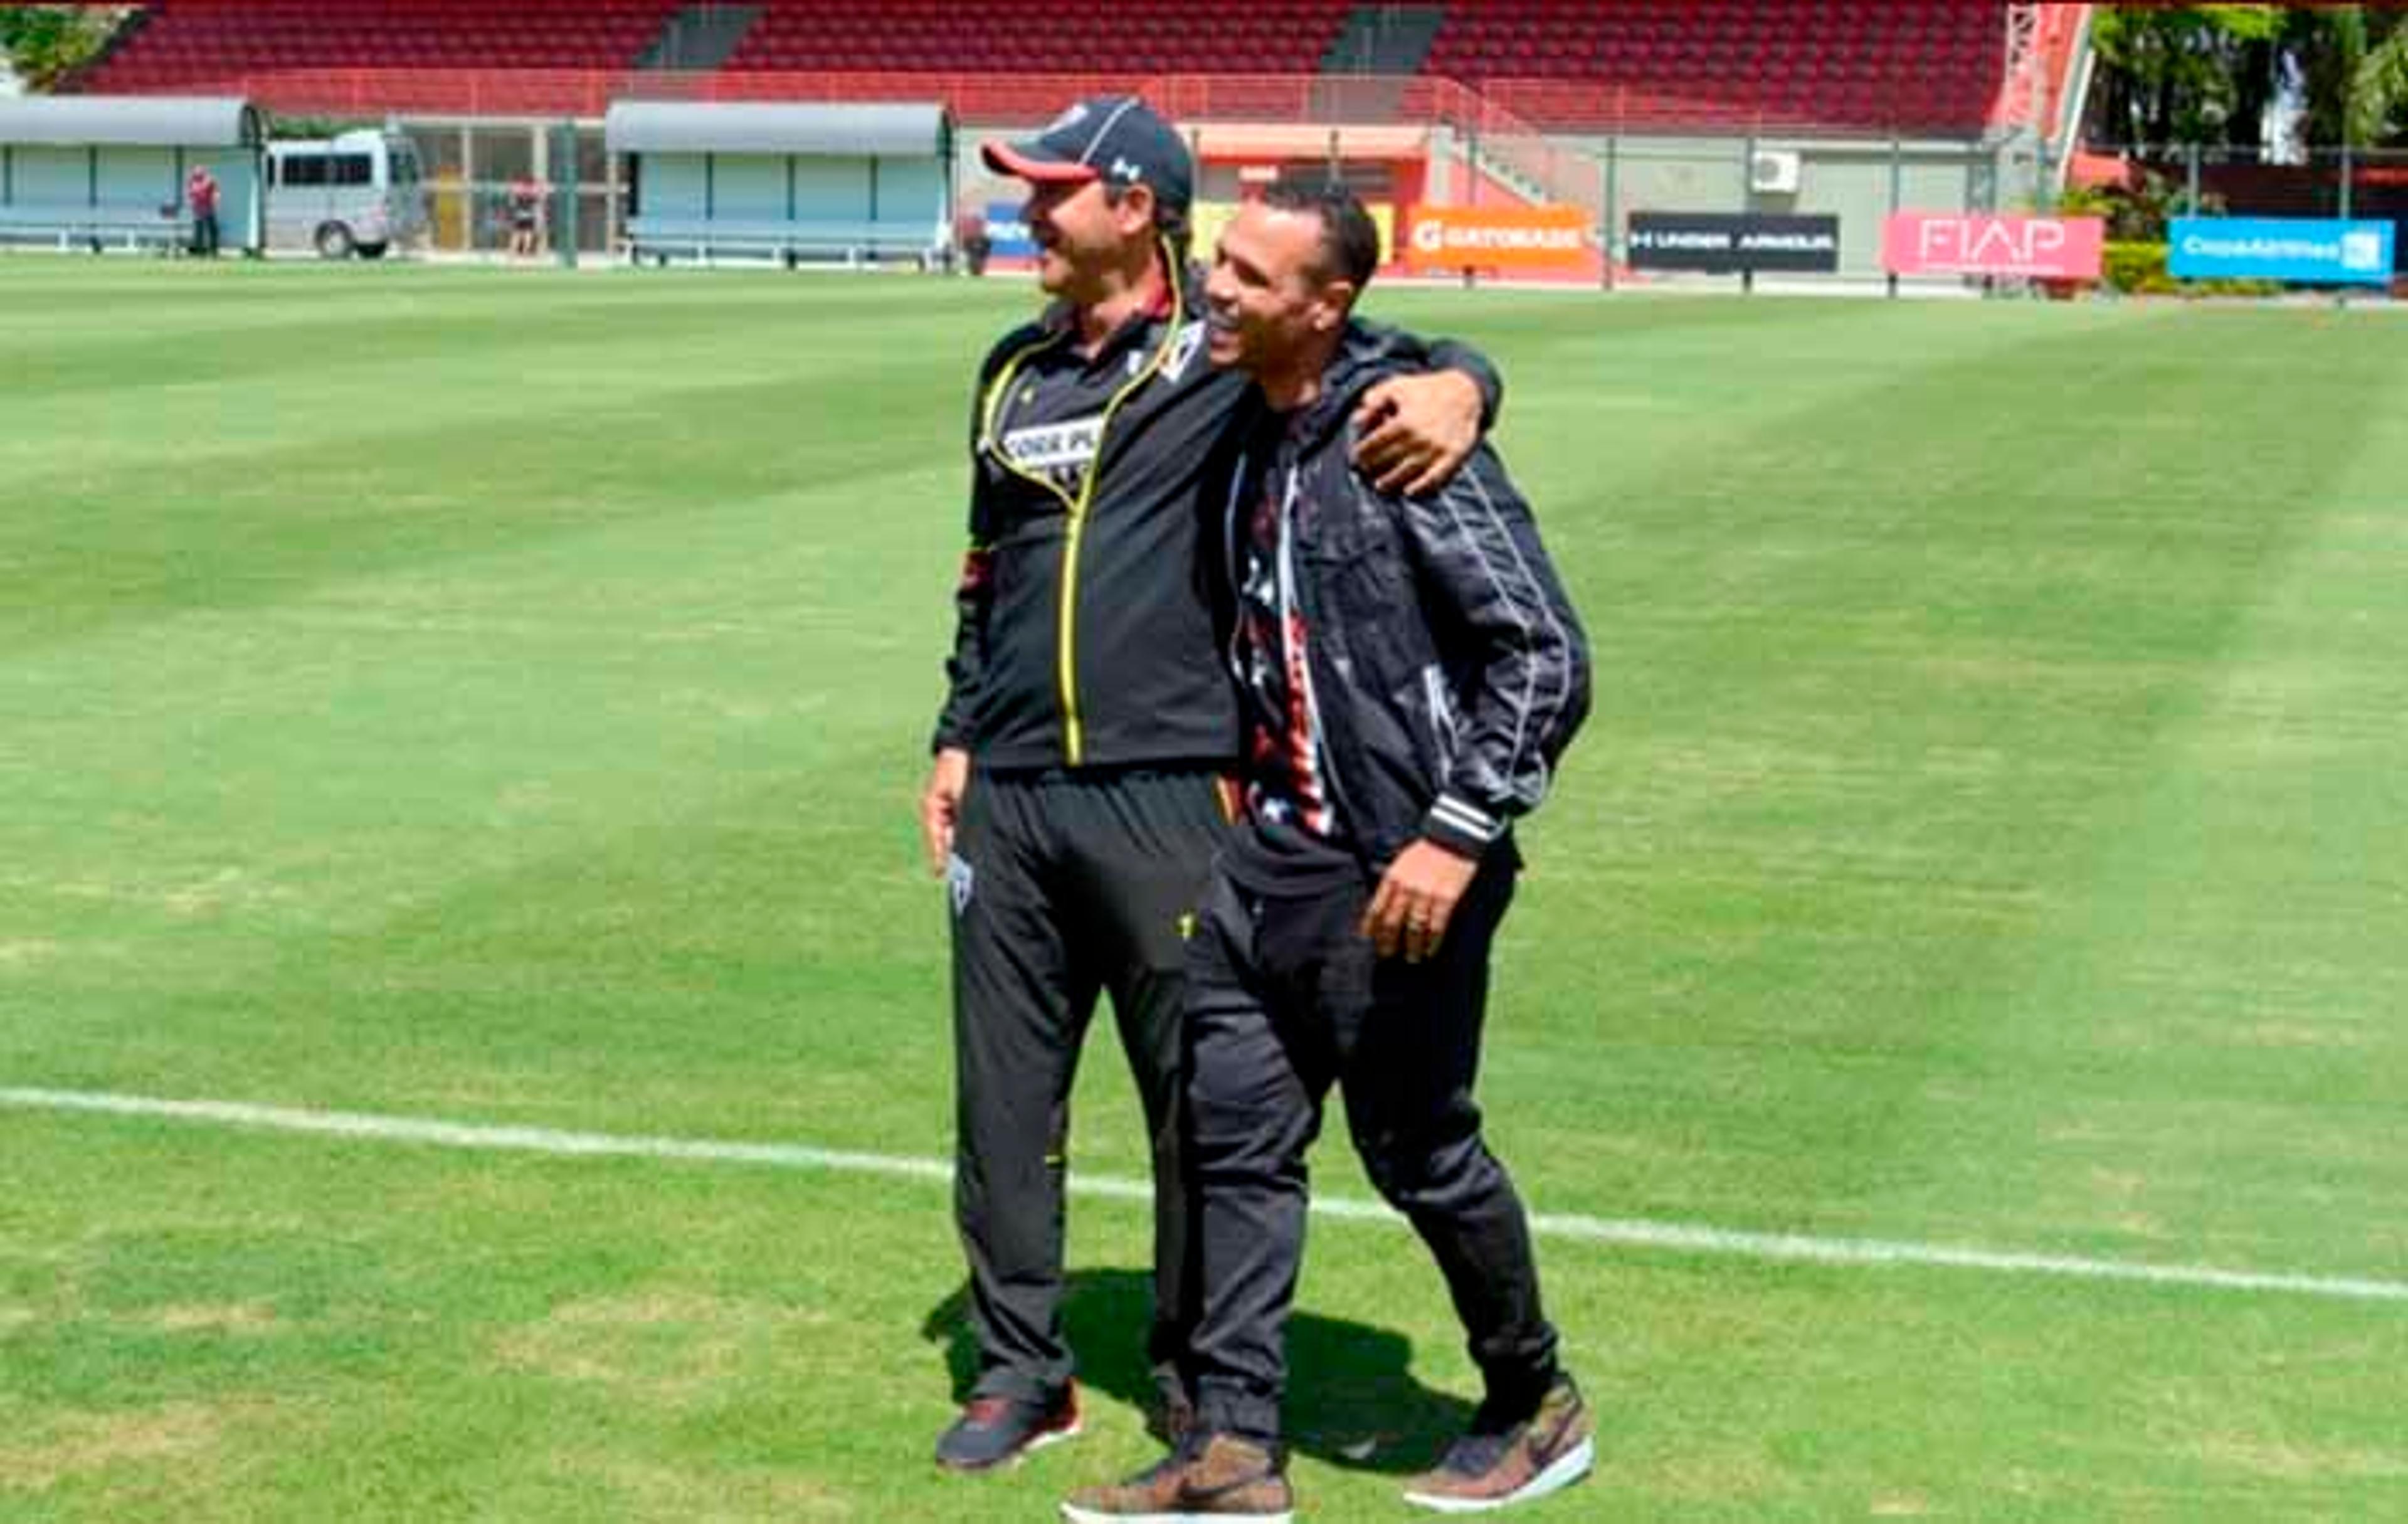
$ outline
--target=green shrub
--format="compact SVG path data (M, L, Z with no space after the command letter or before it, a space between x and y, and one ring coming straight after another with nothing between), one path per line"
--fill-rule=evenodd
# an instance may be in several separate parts
M2111 241L2105 245L2102 277L2104 286L2123 295L2174 295L2236 296L2264 296L2279 295L2286 289L2282 282L2266 280L2229 279L2184 281L2169 274L2169 246L2163 242Z
M2111 241L2104 246L2103 282L2111 289L2125 295L2150 295L2172 294L2182 288L2168 273L2168 245L2163 242Z

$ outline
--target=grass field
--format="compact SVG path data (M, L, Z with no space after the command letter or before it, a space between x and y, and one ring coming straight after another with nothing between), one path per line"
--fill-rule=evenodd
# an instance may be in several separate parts
M1076 1204L1072 1318L1092 1395L1089 1435L999 1479L941 1478L926 1459L966 1361L946 1186L951 1087L940 893L918 865L911 813L949 624L969 367L1028 288L914 280L196 266L20 258L0 264L0 1520L1042 1520L1064 1490L1140 1464L1144 1210L1110 1193ZM1485 346L1510 382L1501 440L1585 616L1600 663L1596 713L1526 839L1533 868L1503 942L1484 1089L1495 1141L1541 1213L1549 1301L1602 1419L1598 1474L1531 1518L2213 1520L2408 1517L2408 328L2324 310L1668 300L1396 291L1376 313ZM1297 1486L1310 1519L1398 1520L1397 1484L1466 1413L1474 1386L1434 1271L1392 1221L1318 1222L1294 1334ZM1144 1173L1134 1103L1108 1039L1082 1076L1075 1170L1108 1185ZM357 1135L69 1107L95 1096L242 1103L387 1119ZM566 1133L848 1151L864 1158L565 1153ZM551 1130L521 1149L446 1149L397 1134L417 1120ZM1369 1199L1336 1129L1316 1159L1323 1196Z

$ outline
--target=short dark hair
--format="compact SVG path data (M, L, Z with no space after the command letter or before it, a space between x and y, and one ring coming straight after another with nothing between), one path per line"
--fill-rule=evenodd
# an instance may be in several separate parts
M1380 245L1378 230L1360 200L1343 183L1334 180L1302 181L1283 180L1269 184L1261 194L1261 203L1273 210L1314 216L1322 228L1316 273L1324 279L1341 279L1353 284L1358 294L1369 284L1379 262Z

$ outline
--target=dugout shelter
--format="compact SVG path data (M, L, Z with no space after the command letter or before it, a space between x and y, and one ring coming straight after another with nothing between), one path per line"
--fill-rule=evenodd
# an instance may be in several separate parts
M932 269L949 259L956 170L953 123L945 107L930 104L713 104L620 101L610 106L604 124L607 150L623 157L631 196L624 238L632 260L765 258L792 266L806 261L863 265L900 259Z
M186 175L194 165L206 165L220 184L220 223L226 246L255 252L263 241L265 125L261 113L243 98L214 96L24 96L0 99L0 240L70 248L176 250L189 241L192 223L182 196Z

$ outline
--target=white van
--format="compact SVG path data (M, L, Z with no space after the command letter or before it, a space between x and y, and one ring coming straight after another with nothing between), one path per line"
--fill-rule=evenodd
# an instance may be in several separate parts
M266 238L269 248L310 248L324 259L380 258L389 247L423 238L429 224L427 199L415 144L404 135L363 129L326 139L271 142L267 149Z

